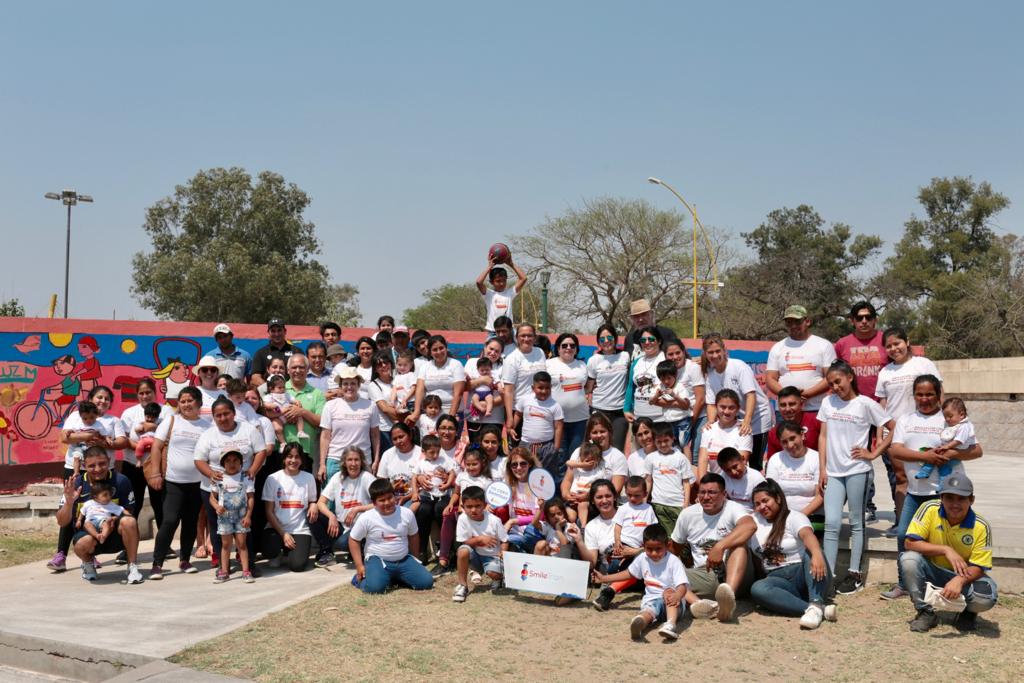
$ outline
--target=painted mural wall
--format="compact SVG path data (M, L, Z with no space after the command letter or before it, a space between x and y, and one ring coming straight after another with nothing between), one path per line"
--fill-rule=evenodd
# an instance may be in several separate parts
M0 318L0 484L6 479L12 466L63 462L64 450L58 440L61 424L96 384L112 388L115 398L111 413L118 415L136 402L135 392L138 381L146 376L156 380L161 397L167 390L197 383L192 368L204 352L217 348L212 335L215 323L194 323ZM731 356L750 363L759 377L763 374L770 342L728 342ZM485 338L481 332L447 332L451 356L464 360L478 355ZM266 344L266 330L262 325L231 324L237 345L252 353ZM288 327L288 339L299 346L320 338L316 327ZM353 352L355 340L374 330L348 329L343 336L343 345ZM594 337L581 337L581 359L594 352ZM700 357L699 345L687 343L692 357Z

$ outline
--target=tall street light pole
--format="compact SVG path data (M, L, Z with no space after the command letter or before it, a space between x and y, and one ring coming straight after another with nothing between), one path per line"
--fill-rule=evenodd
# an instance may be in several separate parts
M717 260L706 230L698 217L695 207L690 205L671 185L655 177L648 177L648 182L657 185L663 186L673 194L686 208L691 214L693 221L692 256L692 293L693 297L692 338L697 339L699 334L698 319L698 285L722 286L718 281ZM697 230L699 226L701 231L708 251L708 255L713 267L713 281L698 281L697 247L698 237Z
M540 277L542 285L541 318L541 332L546 334L548 331L548 287L551 276L551 272L546 270L541 272Z
M79 201L90 203L94 201L91 196L77 193L75 190L64 189L59 193L49 192L44 195L46 199L61 201L67 208L67 219L65 265L64 299L63 308L63 317L68 319L69 277L70 251L71 229L71 210Z

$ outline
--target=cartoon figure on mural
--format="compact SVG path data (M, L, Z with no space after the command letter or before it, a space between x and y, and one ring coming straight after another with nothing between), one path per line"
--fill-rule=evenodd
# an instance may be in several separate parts
M181 389L195 384L196 379L191 369L200 359L201 347L192 339L178 337L158 339L154 344L153 349L156 367L150 375L157 380L161 380L160 390L168 404L175 406Z
M62 378L59 382L41 389L38 400L25 402L16 409L13 418L14 425L24 438L32 440L42 438L55 426L60 426L77 405L79 397L82 393L82 383L75 371L78 362L69 354L54 359L51 364L56 376Z
M72 373L72 377L80 381L80 392L83 398L97 385L102 376L102 368L96 355L100 348L96 339L89 334L80 338L77 345L78 350L83 360Z

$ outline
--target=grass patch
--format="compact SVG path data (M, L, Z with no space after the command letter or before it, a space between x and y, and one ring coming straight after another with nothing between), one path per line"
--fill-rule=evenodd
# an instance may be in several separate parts
M0 569L26 563L47 560L51 557L55 551L57 537L54 533L38 532L26 532L0 531Z

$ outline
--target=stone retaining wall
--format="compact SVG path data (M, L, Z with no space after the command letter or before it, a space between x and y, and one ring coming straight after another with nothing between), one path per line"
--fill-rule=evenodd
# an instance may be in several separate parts
M959 396L965 400L971 420L975 425L978 438L988 452L997 452L1011 454L1024 454L1024 357L1011 357L936 361L942 376L946 395Z

